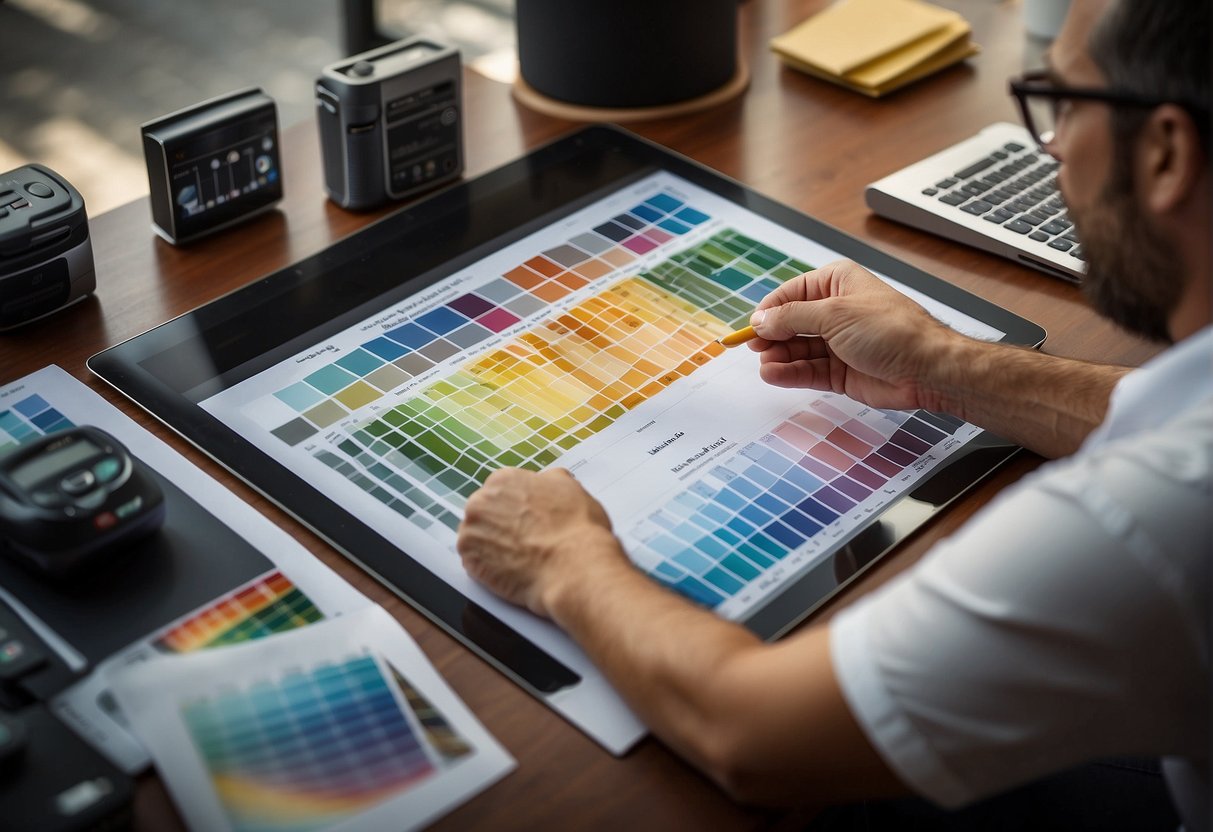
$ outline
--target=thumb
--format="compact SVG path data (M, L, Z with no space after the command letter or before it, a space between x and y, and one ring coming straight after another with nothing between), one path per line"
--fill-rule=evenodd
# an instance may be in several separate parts
M751 325L759 337L769 341L783 341L802 335L820 335L829 317L829 309L834 299L828 298L820 300L792 302L768 309L756 311L751 318Z

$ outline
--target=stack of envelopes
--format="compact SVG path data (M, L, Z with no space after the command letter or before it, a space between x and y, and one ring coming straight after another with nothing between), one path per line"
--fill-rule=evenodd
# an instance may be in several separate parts
M970 40L971 28L960 14L917 0L842 0L771 41L771 47L789 66L873 97L878 97L976 54L980 48Z

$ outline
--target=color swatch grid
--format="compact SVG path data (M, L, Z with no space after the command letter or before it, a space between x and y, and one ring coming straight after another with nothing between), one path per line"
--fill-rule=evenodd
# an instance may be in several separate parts
M40 396L35 394L24 398L14 403L11 408L0 411L0 453L7 451L26 441L54 432L75 426Z
M911 413L871 409L841 397L822 397L713 469L640 522L629 535L631 556L653 578L711 609L737 594L786 557L866 500L965 424L959 420L922 411Z
M664 191L559 245L537 254L491 281L378 336L273 395L300 415L273 429L274 435L292 446L376 400L439 363L501 333L574 292L632 262L640 254L647 253L709 220L709 216Z
M474 748L456 732L445 717L410 683L393 667L389 665L394 681L405 697L409 707L420 723L423 731L432 748L448 763L473 752Z
M493 470L508 466L540 469L724 351L716 340L748 317L754 303L739 291L764 295L782 281L811 267L733 231L726 229L636 277L625 278L459 368L456 372L334 439L335 447L318 450L315 457L423 529L437 521L455 530L460 508Z
M152 641L152 646L161 653L187 653L195 650L238 643L298 628L323 619L324 615L307 596L280 572L275 571L221 598L160 635Z
M203 760L228 818L235 830L317 829L337 824L411 788L435 772L435 765L373 656L359 656L340 662L294 671L279 678L235 686L216 696L202 698L183 706L182 715L188 731Z

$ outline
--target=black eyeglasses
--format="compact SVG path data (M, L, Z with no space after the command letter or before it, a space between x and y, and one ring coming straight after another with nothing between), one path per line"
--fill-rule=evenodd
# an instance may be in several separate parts
M1040 146L1045 149L1054 137L1058 122L1064 112L1062 106L1066 101L1083 100L1104 102L1115 105L1151 108L1167 103L1177 103L1165 99L1103 89L1066 87L1057 85L1046 71L1035 71L1010 81L1010 94L1016 99L1024 124ZM1199 110L1181 103L1186 109L1199 115Z

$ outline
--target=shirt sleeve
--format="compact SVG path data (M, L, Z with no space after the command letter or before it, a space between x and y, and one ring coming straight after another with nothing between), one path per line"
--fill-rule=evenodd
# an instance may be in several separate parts
M1089 759L1120 753L1204 757L1208 731L1208 574L1210 527L1209 432L1194 463L1191 435L1163 437L1151 445L1111 447L1079 460L1051 463L1004 493L910 571L841 613L831 625L831 658L847 702L875 748L908 786L943 806L959 806Z

